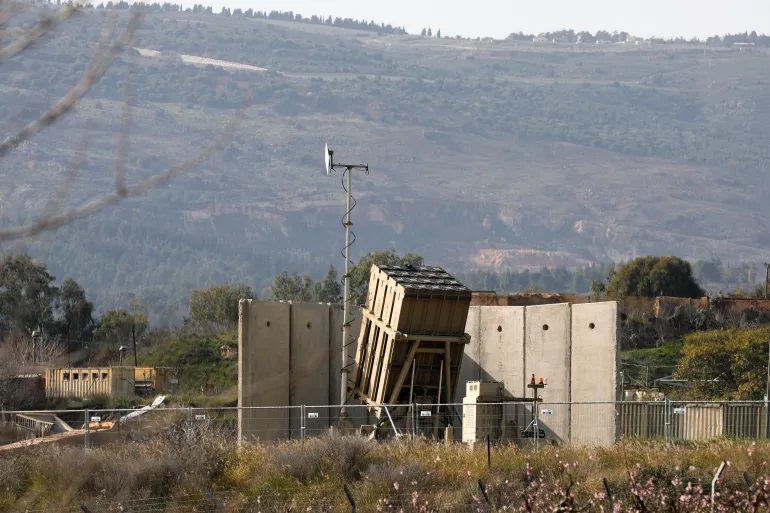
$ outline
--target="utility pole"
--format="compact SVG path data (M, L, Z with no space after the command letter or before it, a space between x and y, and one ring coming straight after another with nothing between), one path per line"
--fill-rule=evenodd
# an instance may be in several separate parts
M67 320L67 346L68 364L68 368L71 368L72 364L71 355L71 350L70 329L70 320Z
M350 262L350 249L355 238L351 239L351 228L353 224L351 220L351 213L356 203L352 196L352 170L363 170L366 174L370 173L368 164L342 164L334 161L334 152L326 145L324 153L326 172L328 176L336 167L344 168L343 183L346 194L346 212L342 222L345 230L344 264L344 294L342 331L343 335L341 355L340 413L340 425L348 424L349 420L346 406L347 400L347 392L350 368L348 346L352 344L350 340L350 330L353 318L351 311L351 285L350 281L351 273L349 266ZM345 186L345 178L347 183Z
M135 364L135 367L138 367L137 350L136 339L135 330L135 326L136 325L132 324L132 332L133 348Z
M766 269L765 289L764 294L764 299L768 299L768 286L770 283L770 263L765 262L764 265Z
M767 373L767 378L765 398L764 405L765 403L765 415L766 417L770 407L770 344L770 340L768 343L768 350ZM770 423L766 423L766 436L770 435Z
M768 351L767 372L767 381L766 388L765 401L767 402L770 398L770 342L768 342Z

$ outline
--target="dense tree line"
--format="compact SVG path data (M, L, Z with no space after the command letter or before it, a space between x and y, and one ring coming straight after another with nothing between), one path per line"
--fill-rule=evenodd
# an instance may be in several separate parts
M13 333L18 333L30 335L34 330L52 337L82 341L88 340L94 327L93 304L86 299L85 293L78 283L70 278L65 279L59 287L55 283L55 277L50 274L45 266L26 256L6 256L0 265L0 340Z
M698 297L704 294L715 296L763 297L764 267L758 263L725 264L719 259L686 262L676 257L664 258L642 257L631 262L631 266L620 265L616 272L616 263L607 263L570 268L560 267L536 270L504 271L483 270L458 273L458 277L471 289L504 292L554 292L618 296L631 295L648 296L669 295L691 297ZM680 275L683 281L681 287L669 280L679 279ZM661 266L656 269L646 268L655 265Z
M402 27L395 27L389 24L346 18L318 15L314 15L307 17L292 11L263 11L251 9L231 8L223 6L218 14L230 16L244 16L250 18L276 20L332 26L349 29L376 32L382 34L407 34L406 30ZM129 3L124 1L110 2L95 5L88 3L84 4L85 8L127 10L133 5L141 5L151 12L170 12L204 14L215 14L212 7L198 4L186 8L180 4L166 3Z
M613 264L582 266L572 269L564 267L544 268L537 270L526 269L519 271L508 270L497 272L490 270L482 270L466 273L459 273L458 278L467 286L474 290L484 290L502 292L556 292L582 294L590 294L592 290L592 282L597 281L604 281Z
M599 30L594 33L587 31L565 30L550 32L545 32L538 34L530 34L522 32L512 33L506 38L511 41L532 42L538 38L542 38L548 42L565 43L576 43L591 44L599 42L620 43L634 42L636 38L630 33L623 31L613 31ZM763 47L770 46L770 36L753 31L735 34L715 35L704 39L694 38L686 39L681 37L673 38L665 38L653 37L646 40L652 43L659 44L706 44L712 46L732 46L736 44L750 44Z
M384 34L408 34L403 27L370 21L321 15L304 16L292 11L264 11L249 9L222 7L219 13L215 13L212 7L197 3L191 7L167 2L161 3L138 2L150 12L168 12L241 16L252 18L267 19L325 25L357 30L378 32ZM534 34L519 32L510 34L506 39L514 41L532 41L537 37L542 37L550 41L573 43L611 42L615 43L626 42L633 35L623 31L613 31L599 30L594 32L566 29L557 31ZM758 46L770 46L770 36L752 31L743 33L716 35L704 39L694 38L649 38L653 42L658 44L673 43L704 43L715 46L731 46L736 43L746 43ZM85 8L126 10L136 3L110 1L98 4L84 3ZM422 30L422 35L432 37L434 32L429 27ZM49 1L59 6L62 0ZM441 39L441 31L437 30L436 37Z

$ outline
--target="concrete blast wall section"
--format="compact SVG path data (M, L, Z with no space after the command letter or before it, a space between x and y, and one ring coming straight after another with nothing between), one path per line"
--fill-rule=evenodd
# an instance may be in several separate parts
M538 393L545 405L547 415L540 415L539 423L549 439L584 444L605 444L614 442L618 437L620 426L597 422L597 419L617 418L612 404L552 404L576 402L611 403L620 399L617 371L619 367L619 355L617 343L618 307L616 302L579 304L558 304L522 307L508 306L471 306L465 331L472 336L466 350L459 381L502 381L508 395L519 398L533 396L526 385L532 374L546 378L548 385ZM455 393L454 402L461 402L465 390L459 386Z
M241 300L239 307L239 380L238 391L239 405L245 407L262 407L339 404L340 382L342 335L341 329L343 314L341 308L324 304L314 304ZM273 409L239 410L238 435L245 438L253 436L265 440L299 437L301 428L300 413L298 409L285 410L284 415ZM329 418L313 419L314 425L307 428L318 429L328 426ZM360 325L360 314L357 313L350 333L357 333ZM351 362L356 350L351 349Z
M619 427L597 419L617 418L612 402L619 401L617 329L618 307L616 302L578 304L556 304L524 307L508 306L471 306L465 330L472 338L466 347L453 402L462 403L466 381L501 381L508 395L518 398L532 397L526 385L531 375L547 378L549 384L538 394L549 411L540 416L540 425L550 439L587 444L608 444L618 439ZM240 305L239 354L239 406L258 407L338 404L339 400L342 333L342 307L335 305L243 300ZM255 409L239 411L239 435L266 440L300 436L299 408L279 415L275 409ZM357 336L360 329L361 311L355 310L355 321L350 333ZM312 429L327 427L331 419L312 419ZM592 402L605 404L566 404L571 402ZM352 346L349 353L352 362L356 348Z

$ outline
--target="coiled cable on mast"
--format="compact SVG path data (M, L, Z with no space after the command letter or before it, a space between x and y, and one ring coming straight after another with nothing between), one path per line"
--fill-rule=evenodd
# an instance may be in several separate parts
M350 279L350 268L355 264L348 256L350 249L356 240L356 236L352 228L352 222L347 222L350 215L355 208L357 203L356 199L348 189L345 182L347 174L352 172L352 168L346 167L341 178L342 187L346 194L350 199L350 204L343 216L341 222L344 228L349 231L350 237L342 249L341 254L343 258L349 266L348 275L343 275L343 279ZM343 323L348 326L348 339L342 341L344 349L355 345L355 338L351 335L350 330L356 318L355 314L350 306L355 305L356 301L356 292L351 282L351 286L347 296L344 300L348 303L347 316ZM342 362L342 371L346 376L346 386L351 384L350 376L355 356L352 359L347 351L347 362ZM347 394L345 404L355 395L352 392ZM369 174L368 167L364 173Z

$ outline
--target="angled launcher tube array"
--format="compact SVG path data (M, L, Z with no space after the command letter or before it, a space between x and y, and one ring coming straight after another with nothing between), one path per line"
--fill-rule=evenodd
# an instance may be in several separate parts
M470 340L465 328L472 292L440 267L414 266L374 266L371 271L366 306L362 309L363 317L351 382L354 393L363 403L372 405L372 410L379 418L382 414L377 404L407 404L413 402L433 403L450 402L456 390L465 347Z

